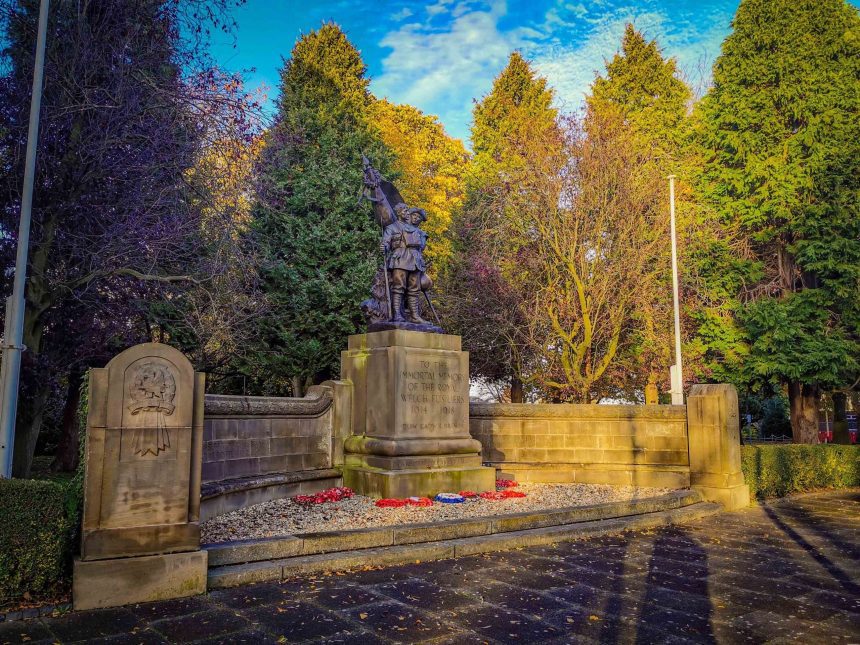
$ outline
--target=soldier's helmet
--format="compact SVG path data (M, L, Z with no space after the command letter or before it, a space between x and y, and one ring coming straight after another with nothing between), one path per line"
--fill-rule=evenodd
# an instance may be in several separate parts
M419 214L419 223L427 220L427 215L425 210L417 207L413 207L408 210L409 215L415 214Z

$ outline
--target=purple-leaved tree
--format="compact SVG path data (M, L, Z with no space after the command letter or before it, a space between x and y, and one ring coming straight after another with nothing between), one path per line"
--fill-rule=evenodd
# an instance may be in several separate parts
M219 71L205 55L205 43L211 28L230 32L229 10L236 0L85 0L51 4L27 285L22 376L13 475L27 477L43 421L58 391L65 408L57 467L69 468L77 455L74 417L79 383L86 367L102 364L126 345L150 339L171 342L194 356L199 368L208 369L226 360L208 336L231 330L241 335L243 323L257 308L253 251L242 247L241 218L215 194L224 183L206 173L229 172L230 165L199 164L213 146L231 139L239 148L253 144L255 104L235 79ZM38 0L0 0L0 24L6 36L0 71L0 251L7 295L14 261Z

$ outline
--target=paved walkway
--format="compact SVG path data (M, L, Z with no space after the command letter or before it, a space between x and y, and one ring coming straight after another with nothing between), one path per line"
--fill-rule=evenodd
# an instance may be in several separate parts
M74 642L153 643L176 642L234 643L317 642L374 644L396 642L471 643L603 642L608 643L859 643L860 631L860 492L846 492L797 498L739 512L711 517L691 525L441 562L424 563L216 591L207 596L124 608L71 614L57 619L0 625L0 642Z

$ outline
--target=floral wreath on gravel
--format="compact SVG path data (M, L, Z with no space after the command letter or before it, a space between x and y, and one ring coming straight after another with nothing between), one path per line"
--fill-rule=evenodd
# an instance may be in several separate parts
M338 502L353 497L354 491L347 487L334 487L312 495L296 495L291 499L297 504L307 506L332 502Z
M433 505L433 500L429 498L413 496L405 499L389 498L380 499L375 502L375 506L382 508L397 508L405 506L409 506L428 507Z
M526 493L510 490L498 490L496 491L490 491L482 493L479 496L483 499L496 501L517 498L522 498L526 497Z
M479 494L473 491L464 490L457 493L442 492L438 494L432 499L425 497L411 497L403 499L393 498L376 499L375 506L381 508L400 508L406 506L412 506L427 507L432 506L434 502L445 504L456 504L463 503L469 500L477 501L481 499L493 501L521 498L527 497L526 493L509 489L519 486L517 482L512 480L496 480L496 490L484 492Z
M448 504L454 504L463 503L466 501L466 497L461 494L451 493L440 493L435 496L434 500L441 503Z

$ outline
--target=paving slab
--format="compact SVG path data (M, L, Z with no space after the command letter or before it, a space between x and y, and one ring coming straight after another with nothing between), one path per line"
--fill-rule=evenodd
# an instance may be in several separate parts
M366 561L358 572L300 574L284 582L268 582L214 591L205 596L23 621L0 623L0 643L251 643L314 642L371 645L378 643L592 643L860 643L860 562L857 557L860 528L860 491L852 490L771 502L737 512L714 515L673 526L656 526L641 530L438 561L423 561L382 568Z

